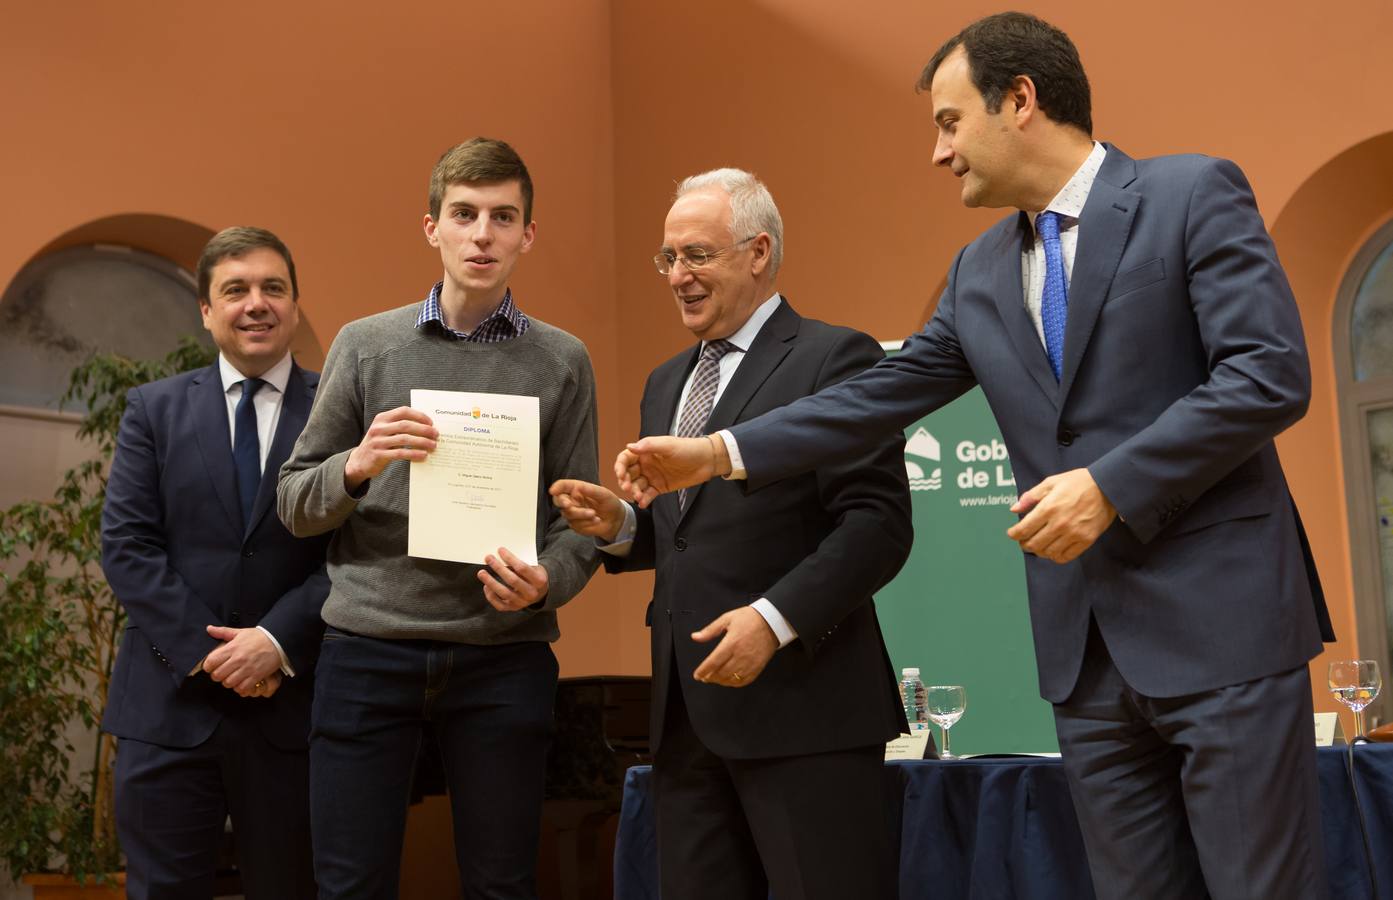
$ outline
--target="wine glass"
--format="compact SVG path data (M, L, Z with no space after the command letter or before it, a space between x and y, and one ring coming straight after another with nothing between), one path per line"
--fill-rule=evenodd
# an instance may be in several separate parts
M957 758L950 752L949 737L949 729L963 716L966 706L966 692L964 687L959 685L934 685L926 688L926 707L929 718L941 727L942 743L940 758L945 760Z
M1355 719L1355 734L1350 743L1365 741L1363 711L1378 695L1381 689L1381 677L1376 660L1336 660L1329 663L1328 676L1329 688L1336 700L1352 709Z

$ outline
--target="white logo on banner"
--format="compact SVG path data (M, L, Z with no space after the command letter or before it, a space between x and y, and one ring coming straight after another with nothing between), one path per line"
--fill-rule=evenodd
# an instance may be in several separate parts
M942 486L941 468L935 467L926 478L923 466L908 458L912 456L938 463L941 458L940 443L921 425L906 443L905 463L911 491L940 490Z
M964 465L951 480L959 491L958 502L963 507L1010 505L1015 502L1014 481L1005 444L995 437L981 443L966 439L959 442L953 448L953 457ZM905 465L911 491L938 491L944 487L943 469L936 464L941 462L942 449L939 441L921 425L908 440L905 449Z

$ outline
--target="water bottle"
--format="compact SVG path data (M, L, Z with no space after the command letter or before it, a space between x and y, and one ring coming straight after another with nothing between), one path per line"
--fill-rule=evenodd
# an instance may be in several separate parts
M928 727L925 686L920 679L920 670L916 667L907 667L902 670L900 688L904 710L911 733L926 731Z

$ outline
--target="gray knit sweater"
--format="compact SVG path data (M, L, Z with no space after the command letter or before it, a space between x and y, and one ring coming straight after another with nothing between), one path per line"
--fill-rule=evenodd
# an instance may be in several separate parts
M496 344L452 341L432 329L416 329L417 303L352 322L342 329L330 348L310 417L278 479L278 515L294 535L307 536L337 529L329 547L327 565L332 587L323 609L323 620L336 628L380 638L437 640L479 644L559 638L555 609L580 592L598 564L594 540L573 533L548 501L547 486L560 477L598 482L594 376L584 345L571 335L534 318L525 334ZM344 489L345 462L378 413L408 405L411 389L463 390L539 397L541 446L537 500L539 562L548 572L550 587L542 608L502 613L488 605L476 574L481 566L407 556L409 462L393 461L354 498Z

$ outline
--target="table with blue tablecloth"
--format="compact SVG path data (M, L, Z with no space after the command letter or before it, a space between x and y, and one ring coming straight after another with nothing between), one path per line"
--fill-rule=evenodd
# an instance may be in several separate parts
M901 900L974 900L978 898L1034 900L1090 900L1094 895L1062 765L1056 757L979 757L964 760L887 762L885 775L898 808L890 811L898 823ZM1331 898L1354 900L1372 897L1363 839L1348 772L1346 747L1318 749L1321 808ZM655 819L649 766L628 770L615 855L615 900L658 900ZM1393 745L1357 745L1353 755L1355 782L1376 868L1380 900L1393 900ZM1273 791L1289 790L1286 784L1272 784Z

